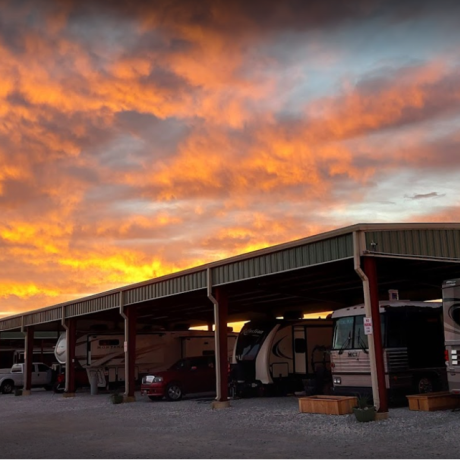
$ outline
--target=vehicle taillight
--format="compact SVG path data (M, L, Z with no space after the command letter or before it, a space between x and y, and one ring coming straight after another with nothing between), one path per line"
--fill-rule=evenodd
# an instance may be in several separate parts
M448 351L446 348L444 351L444 358L446 362L450 360L449 359Z
M59 374L57 377L57 382L59 383L63 383L65 380L65 374Z

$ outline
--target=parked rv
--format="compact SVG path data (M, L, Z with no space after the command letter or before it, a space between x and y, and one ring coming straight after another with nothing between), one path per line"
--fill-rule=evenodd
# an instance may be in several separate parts
M444 322L444 327L446 354L446 359L448 386L450 391L455 394L460 394L460 367L459 363L460 349L460 279L448 280L443 283L443 300Z
M184 331L162 331L147 333L137 333L136 338L136 356L135 377L138 382L144 376L154 371L167 369L179 359L192 356L214 355L214 333L209 331L188 330ZM78 364L87 370L90 382L96 373L98 387L112 386L124 381L125 376L124 335L119 333L91 333L82 335L76 339L75 357ZM55 350L56 357L61 364L66 364L66 334L62 333L56 345ZM231 354L237 335L236 333L228 333L228 344L229 354Z
M327 384L327 375L330 371L328 351L332 342L332 319L308 319L284 320L258 321L250 321L244 325L239 334L235 345L232 363L231 381L232 389L237 395L276 393L280 394L296 391L302 391L311 380L315 380L317 388L319 382Z
M444 359L444 339L442 317L442 304L438 302L420 302L397 300L379 302L386 384L390 400L397 399L408 394L429 392L443 389L446 384L446 373ZM365 334L364 321L364 305L362 304L335 311L332 315L334 322L334 335L331 357L333 392L338 395L372 394L369 356L368 349L368 338Z

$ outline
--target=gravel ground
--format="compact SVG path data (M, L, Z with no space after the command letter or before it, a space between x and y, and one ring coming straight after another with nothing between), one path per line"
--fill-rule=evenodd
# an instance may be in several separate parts
M88 393L78 393L74 399L36 389L30 397L16 397L12 395L0 395L0 458L7 458L265 458L459 458L460 446L460 412L445 411L433 412L415 412L404 408L390 409L390 419L368 423L358 423L353 415L333 416L299 413L297 397L244 399L231 401L230 409L211 410L211 398L188 399L178 402L152 402L138 394L136 403L113 405L106 393L92 396Z

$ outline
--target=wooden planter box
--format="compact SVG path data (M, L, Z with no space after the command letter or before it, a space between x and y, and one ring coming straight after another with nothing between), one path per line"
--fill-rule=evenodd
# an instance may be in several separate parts
M318 395L316 396L312 396L299 398L299 406L300 412L307 413L315 413L333 415L340 415L353 413L353 409L357 404L357 397L341 396Z
M460 399L456 396L447 391L442 392L437 392L413 395L406 396L409 402L409 409L416 411L432 411L441 410L452 409L458 406L460 402Z

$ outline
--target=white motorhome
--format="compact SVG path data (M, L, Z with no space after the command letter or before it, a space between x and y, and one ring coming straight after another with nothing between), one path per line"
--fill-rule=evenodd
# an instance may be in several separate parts
M460 394L460 367L459 363L460 351L460 279L446 280L442 285L443 291L444 329L446 353L447 379L450 392L456 394Z
M398 399L410 393L423 393L443 389L446 383L444 357L444 339L442 323L442 304L438 302L421 302L397 300L379 302L386 386L390 399ZM334 322L334 334L331 358L333 393L339 395L372 395L369 355L368 350L368 337L365 333L364 322L365 313L364 304L336 310L332 315Z
M332 342L332 321L328 319L312 319L278 320L267 321L251 321L245 324L239 334L235 345L232 365L231 380L235 386L236 394L261 393L283 393L303 390L307 380L316 376L321 367L323 373L329 370L328 350Z
M161 331L145 333L136 333L136 356L135 375L136 381L151 372L168 368L178 360L182 358L194 356L211 355L215 354L214 339L214 333L209 331L188 330L184 331ZM123 382L125 378L124 335L116 332L112 333L106 332L102 333L89 333L79 336L76 341L75 358L79 365L87 369L89 378L91 373L97 373L98 387L104 387L108 384ZM58 363L66 364L66 335L64 331L59 338L55 348L55 353ZM237 334L228 332L229 359L233 348Z

